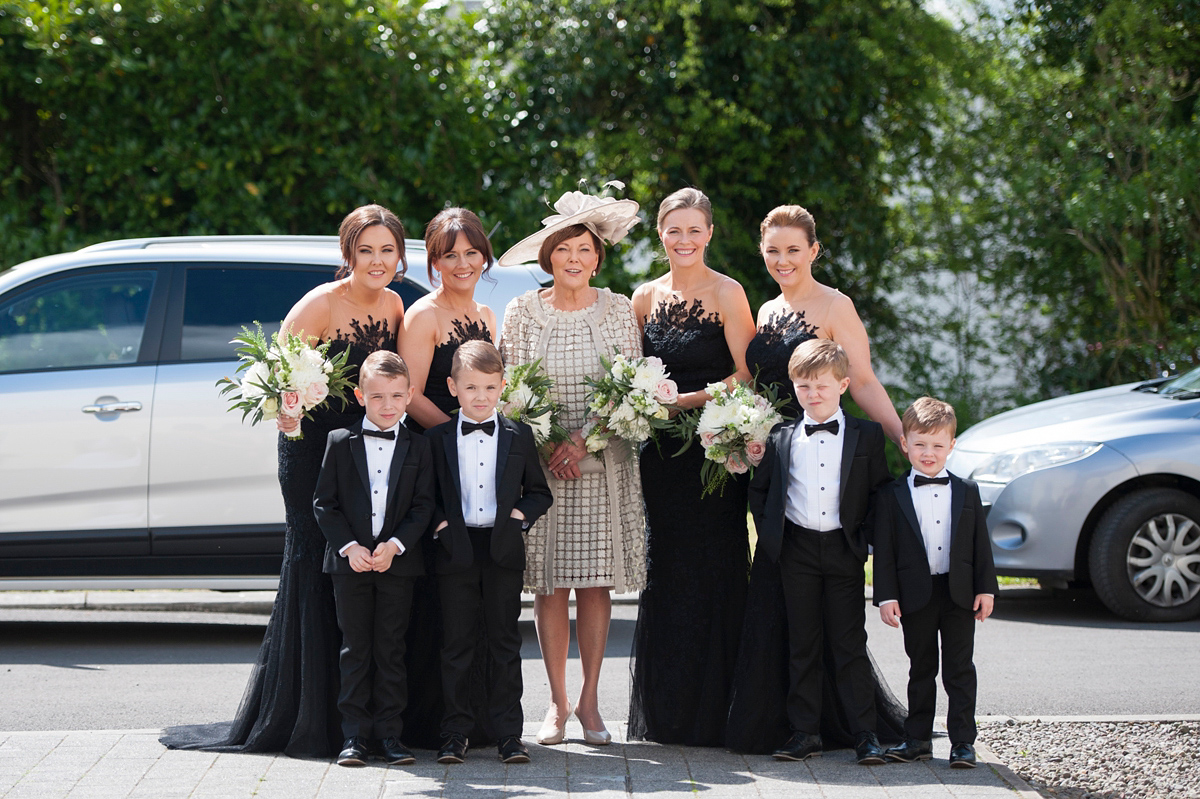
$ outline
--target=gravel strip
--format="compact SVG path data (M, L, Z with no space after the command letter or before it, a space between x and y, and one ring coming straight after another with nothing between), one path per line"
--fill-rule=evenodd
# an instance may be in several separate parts
M1138 722L1052 722L1007 720L1002 722L980 724L979 736L1006 765L1024 779L1043 796L1058 799L1139 799L1155 797L1200 798L1200 723L1184 721Z

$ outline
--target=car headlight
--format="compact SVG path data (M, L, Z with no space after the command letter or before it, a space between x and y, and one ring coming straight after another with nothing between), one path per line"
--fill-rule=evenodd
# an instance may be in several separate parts
M989 458L974 469L970 475L971 479L981 483L1006 484L1026 473L1083 459L1098 451L1102 445L1095 442L1061 442L1020 448L999 453Z

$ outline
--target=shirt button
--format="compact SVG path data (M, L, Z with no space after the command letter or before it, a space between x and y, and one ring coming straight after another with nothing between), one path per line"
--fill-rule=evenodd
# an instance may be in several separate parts
M940 546L936 549L938 549L938 551L942 551L942 547Z
M377 515L375 512L371 512L373 513L371 514L373 517Z
M936 520L935 522L936 524L940 524L940 520Z
M819 490L824 491L825 489L825 487L823 486L819 488L821 489Z
M378 490L375 490L374 493L377 494L379 493Z
M823 463L819 463L820 467L824 467L826 465Z
M478 511L481 512L484 510L481 508L479 508Z
M939 495L938 494L934 494L934 496L936 499Z
M377 473L381 473L381 470L377 470Z
M822 516L826 515L826 512L822 512L821 514Z
M482 484L478 487L481 489L485 487Z

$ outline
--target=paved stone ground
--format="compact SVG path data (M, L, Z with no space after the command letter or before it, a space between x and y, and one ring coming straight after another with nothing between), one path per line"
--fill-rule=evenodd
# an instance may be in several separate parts
M285 756L228 754L167 750L157 742L158 731L124 731L0 733L0 796L4 799L250 799L361 799L409 796L457 799L509 796L585 796L591 799L618 799L631 796L704 794L710 797L787 797L791 799L926 799L931 796L982 799L993 797L1036 796L999 766L982 765L974 770L951 770L946 761L950 743L944 738L935 740L935 760L925 763L862 767L855 764L850 750L834 751L802 763L780 763L766 756L741 756L726 751L617 741L607 747L590 747L577 740L555 747L530 746L533 763L508 766L499 763L493 747L472 751L464 765L437 765L433 752L420 749L415 767L390 767L374 763L362 769L341 768L327 761L289 759ZM527 740L532 740L537 725L526 725Z

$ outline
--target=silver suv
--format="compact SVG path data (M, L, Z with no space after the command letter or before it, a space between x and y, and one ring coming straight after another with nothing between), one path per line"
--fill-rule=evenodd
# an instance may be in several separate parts
M276 433L273 425L248 426L218 395L215 382L236 368L230 338L256 319L272 332L293 304L311 288L332 278L341 260L337 237L151 237L111 242L24 263L0 274L0 588L116 586L273 587L282 551L284 513L276 473ZM480 283L478 297L501 315L510 299L538 285L547 277L534 266L496 269ZM407 306L429 291L423 242L406 241L407 276L395 286Z
M1088 581L1108 608L1122 617L1147 621L1178 621L1200 616L1200 368L1178 377L1124 385L1072 395L1008 411L974 426L960 436L948 465L951 471L974 478L989 509L988 522L997 568L1002 575L1033 576L1052 585Z

